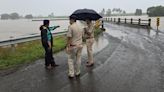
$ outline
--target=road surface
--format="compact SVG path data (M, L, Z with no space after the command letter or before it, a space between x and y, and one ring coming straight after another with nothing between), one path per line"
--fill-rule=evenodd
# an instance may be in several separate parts
M75 78L70 80L67 75L67 56L64 51L54 55L56 61L60 66L50 71L44 68L44 59L37 60L36 62L26 66L21 67L16 71L11 73L5 74L1 74L0 79L0 92L164 92L164 34L158 33L157 35L155 31L139 28L131 28L126 26L122 26L111 24L105 24L106 31L95 41L94 48L94 57L95 65L91 68L87 68L85 65L87 60L86 53L86 48L83 49L82 64L82 70L80 78Z

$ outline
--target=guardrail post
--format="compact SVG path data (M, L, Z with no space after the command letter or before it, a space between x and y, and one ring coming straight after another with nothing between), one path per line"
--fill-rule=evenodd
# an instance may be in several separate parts
M141 19L139 17L138 24L139 26L141 23Z
M116 18L114 18L114 22L116 22Z
M133 19L131 17L131 24L133 24Z
M15 44L11 44L11 51L14 52L15 52L16 48L15 50Z
M104 21L102 19L102 28L104 28Z
M111 17L111 22L113 22L113 19Z
M120 24L120 18L118 18L118 24Z
M149 19L148 22L148 26L151 27L151 19Z
M127 19L125 17L125 25L127 23Z
M11 51L14 52L15 52L15 44L11 44L10 47L11 45ZM12 39L15 37L11 36L10 36L10 42L12 42Z

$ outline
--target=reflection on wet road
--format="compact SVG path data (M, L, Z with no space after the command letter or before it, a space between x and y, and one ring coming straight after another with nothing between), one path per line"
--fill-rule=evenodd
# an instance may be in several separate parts
M100 36L96 38L95 37L95 41L93 45L93 52L95 53L99 52L106 47L109 43L107 39L105 38L104 38L103 34L100 34ZM87 54L87 52L86 45L84 45L82 54Z

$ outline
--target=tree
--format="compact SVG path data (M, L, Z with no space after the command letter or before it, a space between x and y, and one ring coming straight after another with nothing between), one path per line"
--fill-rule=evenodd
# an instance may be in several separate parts
M140 9L136 9L135 15L142 15L142 10Z
M116 10L116 8L113 8L112 12L115 12Z
M127 13L123 10L119 8L113 8L113 11L112 9L113 14L124 14Z
M110 16L111 14L111 9L108 9L106 12L106 16Z
M19 14L17 13L12 13L11 15L10 13L10 18L13 19L19 19Z
M3 20L7 19L10 19L10 15L8 14L1 14L1 19L5 19Z
M118 10L117 10L119 14L122 14L123 9L122 11L119 7Z
M147 10L147 14L151 17L160 16L164 16L164 7L162 6L157 6L155 7L149 7Z
M123 14L126 14L126 11L123 11Z
M105 14L105 9L103 8L101 12L99 14L102 16L106 15Z
M49 14L48 17L53 18L55 17L53 12L52 14L51 12L50 16Z
M32 14L29 14L24 17L27 19L32 19L33 18Z

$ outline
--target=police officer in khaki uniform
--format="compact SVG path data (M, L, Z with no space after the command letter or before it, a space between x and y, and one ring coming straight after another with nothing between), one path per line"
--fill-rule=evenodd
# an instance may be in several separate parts
M82 43L82 36L83 32L82 28L78 25L77 25L76 21L76 17L75 16L71 16L73 17L70 17L70 25L68 29L67 38L67 44L66 51L68 55L68 74L69 78L73 78L75 76L79 76L80 74L81 58L81 54L83 46Z
M86 25L88 25L84 28L84 32L86 40L87 51L88 57L88 61L86 66L89 67L93 66L94 64L93 56L93 52L92 48L94 41L94 26L91 20L87 19L86 20Z

